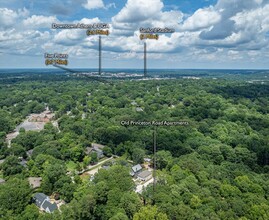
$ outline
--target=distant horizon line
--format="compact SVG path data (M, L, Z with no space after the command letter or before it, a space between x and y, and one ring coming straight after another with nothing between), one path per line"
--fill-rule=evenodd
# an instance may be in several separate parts
M148 70L264 70L268 71L269 69L268 67L267 69L261 68L262 69L256 68L169 68L171 69L163 68L148 68ZM0 66L0 70L9 70L26 69L36 69L53 70L59 70L55 68L46 68L40 67L42 68L36 67L24 67L6 68L1 68ZM103 70L139 70L144 71L144 69L142 68L136 69L138 68L111 68L107 67L109 68L103 68ZM78 68L70 67L73 69L84 69L97 70L98 72L98 68L88 68L86 67L82 68Z

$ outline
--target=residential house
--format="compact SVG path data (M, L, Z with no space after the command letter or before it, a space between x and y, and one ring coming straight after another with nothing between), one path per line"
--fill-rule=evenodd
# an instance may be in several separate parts
M142 181L147 181L152 178L152 173L150 171L146 170L141 172L137 175L137 178Z
M100 144L94 143L91 144L92 148L92 151L97 153L98 158L100 159L104 157L103 149L105 146Z
M100 159L104 157L103 150L102 150L98 148L94 149L94 151L95 153L96 151L98 159Z
M5 180L1 178L0 179L0 184L4 184L5 182Z
M136 165L131 168L131 173L130 171L131 176L135 176L136 175L142 171L142 166L139 164Z
M92 149L101 149L102 150L105 146L100 144L94 143L93 143L90 145L94 148Z
M85 151L86 155L90 155L91 153L96 152L97 154L98 159L100 159L104 157L103 150L99 149L100 148L86 147Z
M59 208L57 206L54 202L53 205L50 201L49 197L46 195L42 193L36 193L33 197L34 202L40 209L40 210L44 211L48 213L51 213L57 209Z
M85 152L86 155L89 155L93 150L93 148L91 147L86 147Z
M144 158L144 162L150 163L151 161L151 159L149 158Z

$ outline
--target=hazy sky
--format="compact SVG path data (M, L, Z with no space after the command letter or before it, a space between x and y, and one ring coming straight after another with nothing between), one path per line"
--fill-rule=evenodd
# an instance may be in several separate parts
M87 37L85 30L74 29L70 30L51 30L51 23L83 23L87 24L101 22L110 23L111 36L103 36L103 66L109 68L143 68L143 43L139 38L139 27L167 27L176 29L176 33L161 35L159 40L148 40L148 68L269 68L269 0L152 0L23 0L10 0L6 1L0 0L0 68L31 67L46 67L44 63L44 53L69 53L69 67L98 68L98 36Z

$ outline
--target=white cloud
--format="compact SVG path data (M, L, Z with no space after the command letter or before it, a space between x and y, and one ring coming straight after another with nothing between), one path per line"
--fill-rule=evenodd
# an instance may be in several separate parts
M266 5L263 7L248 11L244 11L237 14L233 17L232 18L235 22L236 27L239 29L243 29L247 31L251 31L255 33L255 32L262 33L269 31L269 5Z
M183 14L181 11L177 11L173 10L172 11L168 11L162 12L159 13L158 19L150 19L150 23L151 23L153 27L160 27L162 28L167 27L171 28L178 29L179 25L179 24L182 20L183 16Z
M126 4L117 15L112 18L112 34L119 35L133 35L134 31L138 30L141 27L166 27L173 28L177 29L179 27L179 23L182 21L183 13L179 11L171 10L173 11L163 11L164 5L161 0L149 0L145 1L141 0L128 0Z
M259 7L257 7L258 2L255 4L247 1L244 3L241 2L245 9L240 11L232 9L233 13L227 13L228 8L223 16L223 13L222 16L223 18L217 23L209 31L205 31L201 32L200 36L203 40L199 42L205 46L226 47L235 48L238 50L259 50L263 48L268 47L269 40L266 35L269 30L269 3ZM232 6L227 4L226 6ZM224 1L221 2L224 4ZM251 4L251 8L249 4Z
M61 30L55 34L54 39L53 38L54 43L67 46L71 46L75 44L82 44L84 41L86 37L87 39L86 30L84 29L63 29L65 30ZM71 22L74 23L79 23L88 24L99 23L100 21L98 17L91 19L86 18L80 19L82 20Z
M18 12L12 10L7 8L0 8L0 27L2 27L6 28L11 27L16 24L17 20L20 18L27 16L30 13L25 8L18 10Z
M55 16L51 16L47 17L42 15L34 15L30 17L24 20L23 19L23 24L25 27L32 28L50 28L52 23L58 22L57 18Z
M207 8L199 9L191 16L184 22L180 29L182 30L189 31L196 31L203 28L207 28L210 27L215 24L221 20L221 16L219 12L214 9L213 6L211 6Z
M111 8L117 8L115 3L110 3L108 4L104 7L106 10L107 10Z
M0 42L2 42L1 45L3 48L3 42L5 41L6 44L8 40L9 41L18 40L22 38L22 35L20 33L16 32L17 31L13 28L14 29L10 29L5 31L0 31Z
M137 53L132 51L128 51L130 52L126 52L115 54L113 57L113 59L117 60L128 59L126 60L133 59L141 59L143 58L142 54Z
M97 9L101 8L105 8L105 6L102 0L87 0L87 1L84 5L83 3L83 7L89 10Z
M68 45L71 46L75 44L76 43L81 43L81 40L86 37L86 31L84 31L84 36L83 34L83 30L74 29L70 30L67 29L63 30L62 30L54 36L54 41L55 43L68 46Z
M143 50L143 46L141 41L139 39L137 31L133 36L125 37L127 36L111 37L108 38L104 37L103 40L103 49L106 50L117 52L122 52L131 51L138 52Z
M227 58L233 60L238 60L243 59L243 55L242 57L239 52L240 51L228 50L227 54Z
M149 59L161 59L156 64L169 62L176 65L190 63L209 64L216 67L227 62L244 64L248 66L248 62L265 63L264 57L268 56L269 44L269 0L219 0L217 5L199 9L191 15L185 15L177 9L168 11L162 0L127 0L125 6L111 20L111 36L103 36L103 52L107 59L113 59L119 61L125 59L134 62L143 58L143 43L139 38L139 27L168 27L177 29L175 33L160 36L159 40L147 40L148 52ZM95 23L102 22L97 18L90 19L86 18L76 21L59 21L56 16L50 16L31 14L26 9L16 10L5 8L0 8L0 42L1 52L5 53L35 55L39 56L45 52L63 52L82 58L96 57L98 46L98 36L86 37L86 30L54 30L42 28L50 28L52 22L67 23ZM116 6L112 3L105 6L103 1L97 0L89 1L84 0L84 7L90 10L98 8L103 10Z
M22 32L18 32L17 29L11 29L9 30L0 32L0 39L2 51L4 50L4 53L10 54L26 54L31 55L40 54L41 47L39 47L43 44L44 40L45 42L50 40L51 39L51 35L48 31L42 32L35 30L27 30Z
M115 22L126 23L133 23L146 20L150 18L153 19L155 18L158 19L158 16L164 5L161 0L146 0L148 1L140 0L128 0L126 4L122 10L113 18Z

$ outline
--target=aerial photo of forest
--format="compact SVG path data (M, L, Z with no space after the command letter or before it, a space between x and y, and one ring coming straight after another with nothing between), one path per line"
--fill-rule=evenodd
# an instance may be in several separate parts
M234 77L196 77L156 80L112 80L108 83L97 82L89 79L63 73L45 73L40 74L24 72L20 73L0 73L0 155L1 163L0 180L0 218L17 220L40 219L109 219L113 220L142 219L269 219L269 92L268 81L253 80L256 78L267 79L268 71L243 75L234 74ZM120 122L127 121L184 121L189 123L181 126L157 126L156 183L153 188L153 181L139 178L139 174L129 173L133 166L137 165L146 173L153 170L153 136L154 126L125 126ZM38 199L45 195L48 199L46 208L37 203Z

